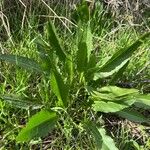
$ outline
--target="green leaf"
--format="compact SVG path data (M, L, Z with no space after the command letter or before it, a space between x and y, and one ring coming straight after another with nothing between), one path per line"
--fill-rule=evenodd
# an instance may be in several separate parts
M150 36L150 32L149 32L145 34L136 41L131 45L128 48L122 49L118 51L103 65L95 75L94 80L96 80L100 78L104 78L110 76L115 73L119 71L130 59L132 55L143 42L144 40Z
M94 123L90 122L85 122L84 125L85 129L86 127L87 133L91 133L94 138L95 138L96 148L98 150L118 150L118 149L115 145L114 141L113 140L110 136L106 135L106 132L104 128L102 127L98 128Z
M30 109L28 108L34 109L38 109L42 107L43 105L38 102L34 100L30 100L26 98L21 97L21 96L14 95L10 94L12 95L1 95L0 97L6 102L12 106L15 107L23 109Z
M85 30L81 31L81 36L80 34L78 35L82 37L79 37L78 49L77 54L77 68L79 72L82 72L86 70L87 64L90 60L90 56L92 49L92 35L90 27L90 23L89 22Z
M132 105L135 101L134 99L130 99L128 100L124 100L124 101L122 100L121 102L107 101L102 100L98 101L94 101L94 104L92 106L94 111L98 112L113 113L124 109L127 108Z
M148 119L138 112L137 111L129 110L125 109L127 110L124 110L117 112L118 115L131 121L140 123L144 122L148 123L150 120L150 119Z
M49 132L49 131L53 129L57 120L57 116L55 112L46 110L43 110L39 112L30 118L28 123L27 124L25 128L23 128L17 137L16 140L20 142L26 142L32 140L30 139L46 136Z
M100 134L98 129L95 124L89 121L88 121L84 123L84 126L87 131L87 133L91 133L94 138L95 138L95 142L96 144L97 150L101 150L102 144L102 138L101 134Z
M94 98L96 100L101 100L99 99L105 100L118 101L122 101L123 98L123 100L125 99L129 99L129 96L131 99L131 96L137 94L138 92L138 90L136 89L134 89L120 88L116 86L107 86L103 87L97 90L98 91L93 91L91 92L92 98Z
M121 67L123 68L121 68L116 72L112 78L109 83L109 85L113 85L118 81L120 80L118 79L122 79L121 78L123 74L123 73L127 67L129 63L129 61L126 62L128 63L123 64L125 65Z
M52 45L52 50L53 48L56 52L56 53L58 56L60 60L65 62L66 58L66 56L65 52L64 52L59 40L58 36L57 35L56 30L54 26L50 21L48 24L48 37L49 39L51 47Z
M99 128L98 130L102 137L102 140L103 142L101 150L119 150L116 146L114 141L113 140L110 136L106 135L106 132L104 128Z
M112 112L116 112L121 110L125 108L127 108L133 104L134 104L135 100L135 96L138 92L138 90L134 89L121 88L114 86L106 86L101 88L96 91L92 91L91 94L91 99L94 101L93 108L94 111L98 111L107 113Z
M84 43L80 43L79 48L78 46L77 59L77 68L79 72L84 72L82 71L86 70L87 58L87 53L86 44Z
M145 95L147 94L138 94L135 96L136 102L134 104L135 106L146 109L150 109L150 94Z
M97 67L96 66L96 56L93 52L92 54L90 54L89 60L87 68L90 69Z
M66 66L66 71L69 77L69 84L71 84L73 80L74 76L74 66L73 59L71 55L69 55L67 61L66 59L66 64L65 68Z
M95 71L97 70L95 70L96 66L96 57L94 53L90 55L90 57L89 61L87 65L86 76L86 80L89 81L93 79Z
M12 63L16 65L24 68L27 69L40 73L44 72L43 71L41 68L41 67L37 62L32 59L25 57L19 56L8 54L9 55L5 54L1 54L0 56L0 60L2 60L6 61L10 63Z
M50 82L53 93L57 96L59 104L58 105L67 107L68 95L68 89L69 91L68 87L64 82L61 76L56 69L52 71L51 76L51 80Z
M97 90L102 93L108 93L106 94L111 93L115 96L113 97L119 97L133 94L137 94L139 92L137 91L139 90L135 89L122 88L115 86L107 86L103 87Z
M93 36L91 32L90 21L87 26L86 33L85 31L84 35L85 33L83 41L84 42L86 43L87 53L87 60L89 64L92 48L93 50L93 40L92 42Z

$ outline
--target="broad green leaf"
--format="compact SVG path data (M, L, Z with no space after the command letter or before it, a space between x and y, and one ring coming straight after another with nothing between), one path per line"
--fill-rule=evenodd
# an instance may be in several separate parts
M48 24L48 36L51 47L52 45L52 50L53 48L56 52L56 53L61 61L65 61L66 60L66 56L65 52L64 52L59 40L58 36L57 35L56 30L54 26L50 21Z
M129 58L127 59L123 60L125 61L120 61L120 64L116 64L116 66L114 65L113 64L113 63L109 65L113 65L107 70L109 71L100 70L96 73L94 75L94 80L98 80L100 78L105 78L110 76L114 74L119 71L122 67L126 65L126 64L129 60ZM119 60L120 59L116 60L119 61ZM115 67L113 69L113 66Z
M88 64L87 69L91 69L96 67L96 55L93 53L91 54L90 55Z
M98 129L98 130L102 137L102 141L103 141L101 150L119 150L116 146L114 141L113 140L110 136L106 135L106 133L105 129L101 127L101 128Z
M66 60L66 67L65 65L66 69L66 73L68 74L69 78L69 84L71 84L73 80L74 76L74 65L72 56L71 55L67 57L69 58Z
M122 88L115 86L106 86L101 88L97 90L102 93L108 93L106 94L111 93L116 97L119 97L133 94L137 94L139 92L137 91L139 90L135 89Z
M87 32L83 34L85 34L83 38L85 38L84 41L86 43L87 51L87 60L89 64L90 58L93 59L89 56L91 56L91 52L93 48L93 43L92 38L93 40L93 34L92 36L91 30L90 23L88 23L86 31Z
M95 54L91 54L90 57L88 64L87 63L86 77L87 82L93 79L95 71L96 65L96 58Z
M96 91L92 91L92 99L96 101L97 100L101 100L114 101L119 101L123 98L116 98L116 96L112 93L103 93Z
M55 125L57 120L57 116L55 112L46 110L43 110L39 112L30 118L28 123L27 124L25 128L23 128L17 137L16 140L20 142L26 142L32 140L30 139L46 136L49 132L49 131L53 129Z
M21 97L16 95L11 95L13 94L9 95L1 95L0 97L6 102L12 106L15 107L23 109L30 109L28 108L34 109L38 109L42 107L42 106L43 105L38 102L34 100L30 100L26 98Z
M85 43L84 43L80 44L80 46L78 47L77 58L77 68L79 72L84 72L82 71L86 70L87 58L87 48Z
M134 89L121 88L114 86L106 86L104 87L103 87L99 89L96 91L92 91L91 94L93 99L95 100L99 100L102 99L100 100L120 101L131 98L135 98L133 97L132 96L138 93L138 90Z
M120 80L122 76L129 63L129 61L127 61L124 66L121 66L123 67L119 69L113 76L109 83L109 85L114 85L118 80L119 82L119 78Z
M25 57L15 55L7 54L9 55L5 54L1 54L0 56L0 60L3 60L7 62L12 63L16 65L24 68L27 69L40 73L44 72L43 71L41 68L41 67L37 62L32 59Z
M137 111L129 110L125 109L127 110L124 110L117 112L118 115L131 121L140 123L145 122L147 123L150 122L150 118L148 118L148 119L141 114Z
M80 43L79 47L78 45L77 59L77 68L79 72L84 72L82 71L86 70L87 58L87 48L85 43Z
M150 94L145 95L147 94L138 94L135 96L136 102L134 104L135 106L146 109L150 109Z
M113 140L110 136L106 135L106 132L104 128L102 127L98 128L94 123L90 122L85 122L84 125L85 129L86 127L87 132L93 134L91 135L95 138L96 148L98 150L118 150L118 149L115 145L115 144Z
M78 71L82 72L86 70L87 65L90 59L90 55L92 50L92 34L90 29L90 25L89 22L85 30L81 31L82 32L81 35L79 33L79 36L82 36L80 37L79 38L78 49L77 54L77 65Z
M51 74L51 82L50 80L52 90L55 95L56 95L58 99L58 103L59 103L58 105L67 107L68 95L68 89L69 91L68 87L64 82L61 75L59 74L57 70L53 70Z
M102 138L101 134L100 134L98 129L94 123L87 121L89 122L85 122L84 125L84 126L87 131L87 133L91 133L92 135L95 139L96 146L97 150L101 150L102 144L103 140L102 142Z
M132 105L135 101L134 99L131 99L127 100L123 100L119 102L111 101L103 101L105 100L94 101L94 104L92 106L94 111L99 112L112 113L123 110L123 109L127 108Z
M131 45L128 48L122 49L118 51L103 65L95 75L94 80L98 80L97 79L106 77L110 76L115 73L119 71L130 59L132 55L138 48L143 42L144 40L150 36L150 32L149 32L145 34L136 41Z
M116 112L129 107L130 106L135 102L135 96L138 92L138 90L134 89L121 88L114 86L106 86L101 88L96 91L92 91L91 94L91 99L94 101L93 108L96 111L104 112L107 113L112 112Z

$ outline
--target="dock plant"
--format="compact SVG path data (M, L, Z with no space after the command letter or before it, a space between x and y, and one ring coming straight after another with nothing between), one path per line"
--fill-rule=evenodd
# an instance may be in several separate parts
M75 41L73 47L70 51L66 51L61 43L55 27L53 23L50 20L47 25L48 37L47 41L43 40L42 35L35 39L35 43L37 46L37 52L39 57L38 61L31 58L10 54L0 54L0 60L11 63L28 70L46 80L50 85L51 94L55 96L52 101L51 99L44 104L32 102L24 98L12 95L0 95L1 99L11 104L15 107L19 107L21 109L36 109L36 114L30 117L28 122L25 127L21 130L16 138L17 142L27 142L33 139L46 136L57 127L61 126L61 128L65 128L65 122L63 123L61 119L64 115L68 116L70 122L74 122L74 126L80 125L80 128L92 136L95 142L96 148L102 150L102 149L117 150L114 140L109 136L108 136L104 125L97 123L97 118L103 118L103 113L115 114L120 117L139 123L145 123L149 124L150 120L145 116L137 111L139 107L145 109L150 108L150 94L142 94L139 90L131 88L124 88L116 86L116 81L120 78L130 62L131 57L138 49L150 36L150 31L140 37L129 46L115 52L109 60L102 65L94 52L93 39L93 35L91 31L91 23L89 19L85 22L81 19L76 30L74 37ZM79 110L86 112L86 116L83 112L77 121L75 121L73 113L79 113ZM93 113L94 117L92 118L89 112ZM103 81L107 81L104 85Z

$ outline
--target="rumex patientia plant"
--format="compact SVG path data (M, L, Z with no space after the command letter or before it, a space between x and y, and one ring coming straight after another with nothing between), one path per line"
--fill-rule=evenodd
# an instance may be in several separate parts
M51 91L56 97L55 101L52 107L48 106L44 106L25 99L12 95L1 95L1 99L2 99L11 104L22 109L26 109L30 108L40 110L36 114L31 117L26 125L20 132L16 139L19 142L26 142L36 138L46 136L57 124L64 113L61 114L60 111L68 112L72 111L70 109L76 101L80 94L83 96L84 103L88 103L85 108L83 104L79 105L85 109L90 109L97 113L97 112L110 113L115 113L120 116L139 123L144 122L148 123L150 119L148 119L138 112L129 108L133 106L146 109L150 107L150 95L140 94L137 89L132 89L122 88L115 86L115 82L123 73L128 65L133 54L144 41L150 36L150 32L145 34L128 47L120 50L115 53L104 65L96 61L96 55L91 51L94 49L93 44L93 39L91 31L91 26L89 16L84 20L80 19L79 25L76 34L76 42L75 42L77 49L73 55L67 53L61 44L54 25L49 21L47 26L48 36L48 41L44 41L40 37L35 40L37 46L37 50L40 59L39 62L30 58L7 54L1 54L0 59L14 64L42 75L46 80L50 80ZM97 149L102 149L106 148L112 150L118 150L112 138L107 135L104 126L97 126L96 123L88 118L85 118L80 122L85 130L94 137ZM102 80L109 77L109 81L107 86L101 86L99 80ZM76 93L77 97L72 97L72 90ZM86 4L84 7L88 7Z

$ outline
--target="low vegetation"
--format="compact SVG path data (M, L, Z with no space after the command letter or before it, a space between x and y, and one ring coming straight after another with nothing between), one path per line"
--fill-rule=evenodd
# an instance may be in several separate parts
M94 5L85 1L76 5L75 9L70 9L68 16L70 18L60 17L55 13L61 9L56 7L56 12L44 1L42 0L37 2L43 3L46 8L42 8L40 13L53 12L55 16L44 20L43 27L40 26L41 18L34 15L34 9L30 12L33 16L26 18L24 10L23 18L21 21L21 30L16 26L14 30L10 30L4 19L2 28L5 28L7 40L3 36L1 44L0 65L1 65L0 84L0 149L63 149L67 150L71 149L124 150L128 149L139 150L146 150L150 149L149 127L150 125L149 111L150 107L149 80L149 56L150 32L148 29L148 22L144 22L146 25L141 30L137 27L127 23L123 24L117 22L117 18L111 14L110 10L107 11L101 2L96 1Z

